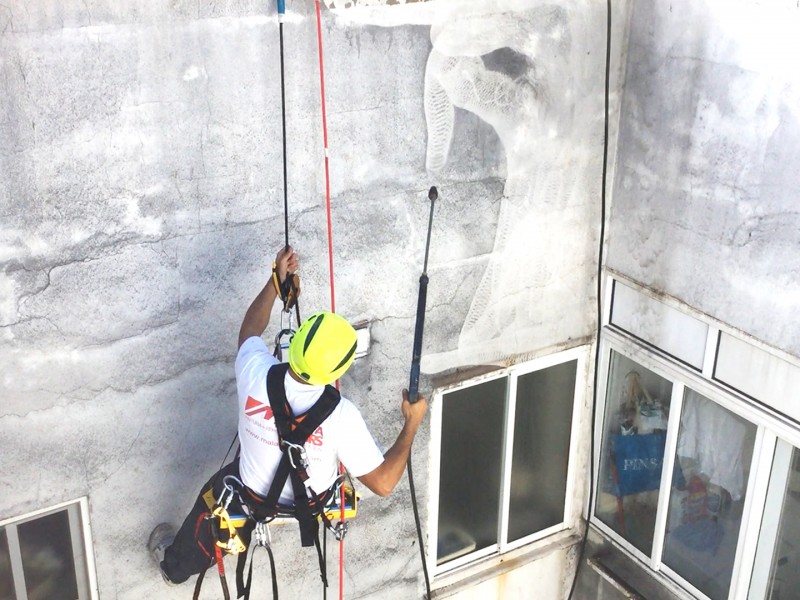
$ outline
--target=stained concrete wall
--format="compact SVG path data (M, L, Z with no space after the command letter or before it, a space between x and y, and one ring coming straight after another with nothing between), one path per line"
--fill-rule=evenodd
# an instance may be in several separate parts
M125 599L186 597L187 588L165 588L143 549L148 532L161 520L180 522L201 482L218 467L235 430L233 364L238 327L245 309L264 282L283 233L278 27L273 8L261 2L112 2L67 0L5 3L0 9L0 441L0 520L88 495L100 597ZM602 129L602 85L605 14L600 2L438 1L323 11L330 139L337 310L352 320L371 321L372 351L347 374L341 388L360 406L379 443L389 445L399 429L399 391L407 381L417 289L428 215L427 188L439 185L432 244L424 368L427 377L485 363L505 363L589 340L594 330L593 302ZM289 240L302 253L303 313L330 305L314 4L291 2L286 25ZM421 575L406 482L387 500L365 496L361 515L347 538L346 597L403 599L420 593ZM299 549L294 529L276 534L281 585L294 598L320 593L314 555ZM427 505L429 432L424 426L415 447L420 504ZM552 557L531 576L561 579L562 573L546 573ZM216 583L209 581L204 597L217 597Z
M795 65L800 47L800 10L795 2L684 0L669 3L635 2L632 16L627 71L621 117L617 173L610 224L608 266L660 293L666 293L730 326L800 358L800 230L800 75Z

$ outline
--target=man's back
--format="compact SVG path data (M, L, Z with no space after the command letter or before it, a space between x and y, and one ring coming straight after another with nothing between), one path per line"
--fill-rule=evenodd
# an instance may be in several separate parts
M267 494L282 454L279 444L272 408L268 398L266 380L268 370L279 362L270 354L261 337L250 337L242 344L236 362L237 387L239 402L239 423L238 427L241 449L240 472L243 483L260 495ZM375 443L356 407L343 397L332 414L318 427L305 444L309 465L307 487L319 494L331 486L337 477L339 459L356 478L373 470L383 462L383 455ZM283 382L287 400L296 417L305 414L320 397L325 387L298 382L287 372ZM288 481L281 495L281 502L291 505L294 497Z

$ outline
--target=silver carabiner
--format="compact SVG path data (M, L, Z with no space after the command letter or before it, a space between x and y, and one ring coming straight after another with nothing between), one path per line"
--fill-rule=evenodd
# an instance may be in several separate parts
M257 521L253 533L252 538L256 545L257 546L261 546L267 548L271 546L271 533L266 521Z
M291 310L281 310L281 330L288 330L293 331L292 323L294 314ZM288 322L284 327L284 315L288 315Z
M221 506L226 510L227 510L235 494L238 494L237 489L233 486L231 482L238 484L239 488L243 487L244 485L238 478L233 475L228 475L223 478L223 487L220 493L220 495L217 501L217 505Z
M303 445L294 444L284 440L283 443L289 448L287 453L291 464L294 469L298 469L307 470L309 466L306 450ZM295 458L292 450L296 450L298 454L299 466L295 463Z

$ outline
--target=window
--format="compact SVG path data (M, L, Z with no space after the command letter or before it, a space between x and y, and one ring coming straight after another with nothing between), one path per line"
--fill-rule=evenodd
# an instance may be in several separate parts
M83 529L85 502L78 502L0 524L0 600L86 600L93 598L89 590L87 555L83 541Z
M596 511L597 517L646 555L651 553L661 481L667 426L672 390L671 382L614 351L611 361L607 394L601 466L599 476L602 483Z
M665 564L707 596L715 600L728 599L736 553L757 427L688 388L685 392L680 422L669 503L663 558Z
M434 404L434 431L439 433L440 441L433 471L438 500L432 513L435 544L431 546L438 572L484 557L507 551L563 529L570 504L568 490L572 428L578 376L583 377L586 349L581 348L501 371L479 381L468 382L456 388L439 393Z
M602 336L598 420L595 425L597 454L594 504L591 509L591 524L663 583L680 587L691 596L703 600L800 600L800 426L714 380L715 356L702 358L702 371L612 326L606 326ZM716 334L711 328L703 351L717 354ZM782 393L797 396L792 388L782 388Z
M779 441L775 452L764 514L761 526L761 533L754 571L748 598L752 600L763 598L767 600L789 600L800 597L800 450L783 441Z

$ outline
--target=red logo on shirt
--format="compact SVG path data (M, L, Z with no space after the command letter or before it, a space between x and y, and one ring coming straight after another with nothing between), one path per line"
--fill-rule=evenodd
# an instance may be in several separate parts
M321 446L323 443L323 431L320 425L311 435L306 442L316 446Z
M249 396L248 397L246 402L245 411L246 415L253 417L257 416L259 413L263 413L263 420L269 420L273 418L273 412L271 406L267 403L260 402Z

